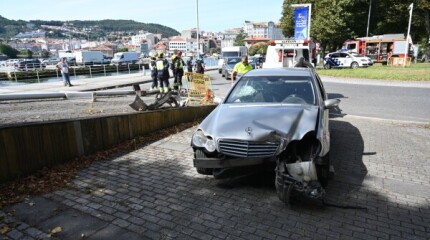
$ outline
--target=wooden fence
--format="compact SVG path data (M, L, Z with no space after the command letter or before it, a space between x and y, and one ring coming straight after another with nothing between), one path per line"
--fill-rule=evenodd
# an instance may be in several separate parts
M51 166L76 159L76 158L94 153L101 150L105 150L127 140L182 123L189 122L207 115L214 109L214 105L207 106L189 107L163 110L148 112L143 112L121 115L104 117L45 122L40 123L2 127L0 127L0 183L36 172L46 166Z

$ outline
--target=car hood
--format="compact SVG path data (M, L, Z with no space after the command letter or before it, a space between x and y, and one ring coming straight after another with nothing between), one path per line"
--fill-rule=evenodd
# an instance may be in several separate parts
M206 135L210 135L216 140L220 138L233 139L237 139L249 141L267 141L279 138L289 141L301 139L307 132L315 130L317 125L316 122L318 118L318 107L310 105L306 106L290 105L280 104L266 105L234 104L221 104L200 124L200 128L204 131Z

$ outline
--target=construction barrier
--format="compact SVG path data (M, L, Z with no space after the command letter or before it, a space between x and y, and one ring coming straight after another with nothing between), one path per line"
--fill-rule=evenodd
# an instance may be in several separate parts
M404 57L391 57L393 58L389 58L388 63L388 65L395 66L403 66L405 59ZM406 60L406 66L410 66L411 62L411 58L409 57L407 57Z
M187 79L188 105L191 106L200 105L213 104L213 97L214 99L211 81L209 76L204 74L197 73L191 72L186 72L185 75L186 81Z

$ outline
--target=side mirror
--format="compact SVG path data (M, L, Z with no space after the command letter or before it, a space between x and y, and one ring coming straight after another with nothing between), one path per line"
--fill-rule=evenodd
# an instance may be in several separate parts
M326 109L330 109L334 108L338 106L340 102L340 99L327 99L329 100L325 100L324 103L324 108Z

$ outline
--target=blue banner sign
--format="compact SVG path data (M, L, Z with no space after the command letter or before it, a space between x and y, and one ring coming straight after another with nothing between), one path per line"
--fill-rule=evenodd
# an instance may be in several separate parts
M308 38L309 34L308 32L309 26L308 18L309 14L309 8L307 7L298 7L294 9L294 39L299 40L303 40Z

